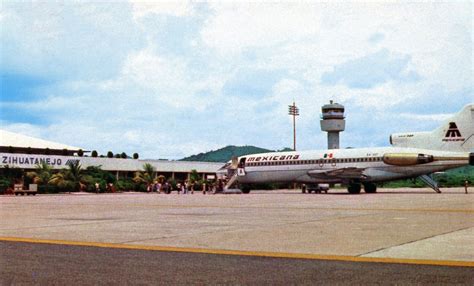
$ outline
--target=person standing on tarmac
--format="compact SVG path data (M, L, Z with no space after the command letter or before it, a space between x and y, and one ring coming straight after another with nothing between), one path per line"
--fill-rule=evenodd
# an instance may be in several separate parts
M468 194L468 191L469 181L466 179L464 183L465 190L465 194Z

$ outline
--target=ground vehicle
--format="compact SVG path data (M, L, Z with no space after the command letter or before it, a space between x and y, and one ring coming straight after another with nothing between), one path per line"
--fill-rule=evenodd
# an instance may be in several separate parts
M35 196L37 193L37 184L30 184L28 189L24 189L23 184L15 184L14 187L13 191L16 196L19 195L31 195Z
M329 184L308 184L306 190L309 193L313 193L311 192L317 193L321 193L323 192L327 194L329 189Z

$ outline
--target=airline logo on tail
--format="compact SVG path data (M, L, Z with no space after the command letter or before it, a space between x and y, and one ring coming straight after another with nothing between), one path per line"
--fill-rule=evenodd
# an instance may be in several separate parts
M448 142L454 142L465 141L465 140L462 136L455 122L450 122L449 125L449 127L443 140L443 141Z

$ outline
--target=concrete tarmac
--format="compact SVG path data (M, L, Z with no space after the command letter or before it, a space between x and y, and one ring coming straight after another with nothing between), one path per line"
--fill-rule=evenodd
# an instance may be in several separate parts
M338 285L474 285L474 269L467 267L457 267L379 263L359 263L351 262L243 256L152 251L73 246L8 242L0 242L0 249L2 257L2 267L0 267L0 285L7 285L197 285L313 285L317 284Z
M429 189L382 189L376 194L349 195L343 190L331 190L329 194L303 194L292 190L252 192L248 195L203 195L197 192L193 195L135 194L103 194L39 195L35 197L0 196L0 240L9 245L26 238L29 243L51 241L68 250L73 242L90 247L102 242L104 247L135 247L146 253L152 252L156 255L169 255L156 250L178 250L194 257L203 257L203 253L220 253L219 260L228 254L252 261L261 259L297 261L306 258L305 263L329 263L318 259L338 260L357 265L396 264L404 268L408 262L417 269L422 265L427 266L435 277L443 269L462 269L467 266L471 271L474 264L474 194L465 195L462 188L443 189L443 194L437 194Z

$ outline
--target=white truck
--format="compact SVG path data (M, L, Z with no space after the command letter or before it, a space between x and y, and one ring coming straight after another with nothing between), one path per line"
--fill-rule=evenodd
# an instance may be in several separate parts
M30 184L28 189L24 189L23 184L14 184L14 193L16 196L21 195L31 195L35 196L37 193L37 184Z
M302 188L302 192L305 193L313 193L311 192L317 193L321 193L323 192L327 194L327 193L329 189L329 184L308 184L308 185Z

